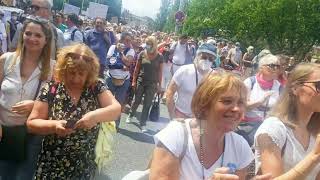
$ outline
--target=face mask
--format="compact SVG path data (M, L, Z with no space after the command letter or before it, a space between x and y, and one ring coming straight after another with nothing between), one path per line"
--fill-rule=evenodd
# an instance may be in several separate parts
M147 47L145 47L148 52L152 51L152 46L148 45L145 46Z
M198 63L198 68L202 70L203 71L209 71L211 68L213 63L210 61L206 59L200 59Z

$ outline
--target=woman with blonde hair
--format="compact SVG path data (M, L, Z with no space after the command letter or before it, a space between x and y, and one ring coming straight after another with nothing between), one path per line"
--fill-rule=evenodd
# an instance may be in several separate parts
M36 179L89 179L93 177L97 166L95 162L95 147L101 122L114 121L120 114L121 108L119 104L98 78L99 70L99 64L98 59L92 50L84 44L76 44L62 49L58 55L58 60L55 69L55 80L47 83L43 87L31 113L27 121L27 125L29 132L45 136L42 149L38 161L38 165L36 175Z
M18 47L15 52L5 53L0 58L0 80L1 84L0 97L0 129L4 129L0 133L0 147L1 151L0 170L0 179L6 180L7 179L13 180L18 179L31 179L33 175L36 164L36 159L41 147L41 138L27 133L25 125L27 118L31 111L34 105L34 101L38 94L41 85L47 80L52 79L52 72L54 61L50 59L52 34L51 33L49 22L37 17L29 16L23 25L18 44Z
M236 131L245 138L248 142L250 146L253 144L254 139L254 135L257 129L266 117L271 108L275 105L278 99L283 88L277 80L280 69L280 64L279 59L275 56L270 54L262 57L259 62L259 69L255 76L252 76L246 79L244 82L249 92L248 100L247 105L247 110L245 116L238 129L240 129Z
M253 159L253 154L245 139L233 132L239 123L244 114L246 106L247 90L243 82L236 76L228 73L218 74L219 73L211 74L204 78L197 88L192 99L191 107L195 118L185 119L184 124L177 121L173 121L164 129L155 136L155 141L156 147L153 154L151 169L150 179L186 180L223 179L245 179L247 172L247 168Z
M145 50L140 53L138 59L135 69L132 84L132 86L135 90L135 96L131 108L130 112L126 121L128 123L130 123L132 118L135 114L138 107L141 102L143 95L144 97L143 107L140 119L139 118L140 125L142 132L146 132L146 122L148 118L150 108L154 97L156 92L160 93L161 89L162 74L163 62L163 56L158 52L157 47L158 44L155 36L149 36L146 40L146 45Z
M320 130L320 69L320 65L312 63L304 63L298 65L290 72L287 84L281 97L273 108L270 117L265 120L257 131L255 136L256 170L263 174L267 173L271 173L274 179L297 180L305 179L312 180L320 178L320 138L319 134Z

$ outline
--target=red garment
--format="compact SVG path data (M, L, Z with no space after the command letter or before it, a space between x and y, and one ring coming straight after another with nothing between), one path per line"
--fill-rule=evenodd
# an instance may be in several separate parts
M267 90L272 88L273 86L273 84L274 80L268 81L267 81L263 79L261 74L257 74L256 77L258 83L262 89Z

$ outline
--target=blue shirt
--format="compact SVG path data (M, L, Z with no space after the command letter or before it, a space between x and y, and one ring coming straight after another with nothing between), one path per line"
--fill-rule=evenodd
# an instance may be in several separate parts
M87 30L85 37L86 35L86 43L95 53L99 59L101 65L106 65L107 63L107 54L110 43L106 37L105 38L105 33L96 31L97 30L93 29L88 31Z

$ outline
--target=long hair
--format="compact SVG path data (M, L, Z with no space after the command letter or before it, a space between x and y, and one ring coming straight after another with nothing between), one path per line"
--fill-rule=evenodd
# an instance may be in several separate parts
M46 41L46 43L42 50L39 58L41 65L41 69L40 80L44 80L43 81L47 80L50 72L51 66L50 68L51 48L52 35L51 28L49 24L50 23L46 23L31 19L27 19L24 23L23 26L22 31L20 34L17 48L15 52L15 56L12 63L9 67L9 71L12 70L17 61L18 57L20 57L20 60L23 61L26 52L25 51L25 46L23 38L23 36L27 26L31 23L35 24L40 25L42 30L45 35Z
M283 123L292 128L295 128L297 124L298 110L297 102L298 100L297 96L293 92L293 88L300 86L309 79L313 72L320 70L320 65L313 63L301 63L294 68L290 73L288 79L287 85L284 89L284 91L276 104L272 109L270 116L274 116L279 118ZM307 126L308 130L314 135L318 133L320 129L320 122L319 124L320 116L320 112L314 112Z

